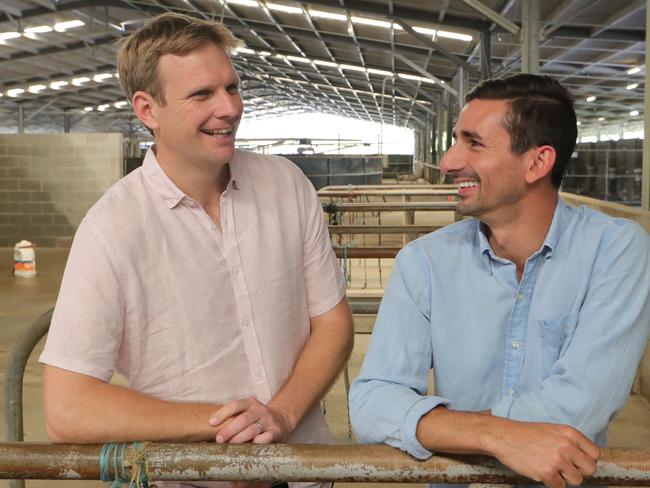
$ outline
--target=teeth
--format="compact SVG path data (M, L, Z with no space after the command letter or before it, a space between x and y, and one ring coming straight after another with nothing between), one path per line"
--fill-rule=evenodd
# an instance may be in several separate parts
M479 186L479 182L477 181L463 181L465 182L461 182L459 185L460 188L466 188L470 187Z
M227 129L219 129L215 130L207 129L201 129L201 133L202 132L209 135L229 135L232 131L232 129L231 129L225 128Z

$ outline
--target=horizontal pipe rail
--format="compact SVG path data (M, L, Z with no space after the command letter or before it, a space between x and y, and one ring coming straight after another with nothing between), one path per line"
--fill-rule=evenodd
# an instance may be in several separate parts
M330 234L396 234L419 233L429 233L441 228L441 226L421 225L380 225L376 226L370 225L330 225L329 230Z
M458 187L457 185L443 184L381 184L379 185L334 185L323 187L317 192L319 193L322 191L333 191L337 190L346 191L371 190L378 190L423 189L453 189L457 191Z
M433 211L440 210L455 211L457 204L456 202L439 201L437 202L395 202L377 203L373 202L367 203L329 203L324 205L324 211L329 213L336 212L367 212L390 211L405 211L409 210L420 211Z
M338 247L334 247L336 257L341 258L395 258L401 248L401 247L383 247L352 247L346 248Z
M318 190L318 197L340 198L374 196L389 197L411 196L457 196L458 192L457 188L451 189L392 189L384 190L374 189L352 190Z
M151 479L163 481L174 480L183 481L214 480L227 481L254 480L263 481L400 482L421 483L532 483L526 479L516 475L492 458L481 456L434 456L425 461L419 461L396 449L386 446L334 445L264 445L244 444L240 445L207 443L181 444L153 443L145 449ZM100 479L100 445L78 445L26 443L0 444L0 479ZM630 486L650 486L650 452L615 449L604 449L594 476L584 481L588 484ZM137 452L129 447L125 459L132 459ZM108 462L109 472L112 478L113 462Z

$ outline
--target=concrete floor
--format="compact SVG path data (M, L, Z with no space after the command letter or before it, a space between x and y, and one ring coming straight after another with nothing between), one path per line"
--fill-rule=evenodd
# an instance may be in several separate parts
M37 276L33 278L16 278L12 276L13 250L9 248L0 248L0 372L4 376L4 368L12 345L26 328L41 314L54 305L67 254L65 249L37 249ZM637 395L632 395L624 410L611 425L610 432L610 446L640 449L648 449L650 436L650 403ZM25 441L46 441L47 437L44 431L41 392L41 379L42 367L36 360L43 346L41 341L28 362L24 384ZM343 382L340 378L328 394L325 402L327 419L336 441L340 443L349 443L346 400ZM364 289L370 293L384 285L392 267L392 260L382 260L382 277L380 281L377 266L378 260L373 260L364 267L359 260L352 260L352 286L362 293ZM356 334L354 350L349 365L350 378L356 377L369 341L369 334ZM101 482L41 481L27 481L27 487L71 487L75 488L107 486ZM373 320L372 316L356 317L357 330L369 330ZM4 406L4 393L0 391L0 405ZM351 488L353 484L336 484L342 488ZM4 436L4 423L0 427L0 435Z

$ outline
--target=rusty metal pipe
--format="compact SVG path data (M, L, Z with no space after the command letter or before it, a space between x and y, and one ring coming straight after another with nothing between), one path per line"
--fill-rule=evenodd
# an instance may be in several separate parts
M335 255L339 258L345 258L343 257L352 258L395 258L395 257L402 247L352 247L346 248L338 247L334 247Z
M148 446L147 453L150 474L153 480L230 480L305 481L447 483L531 483L498 463L495 459L483 456L434 456L426 461L419 461L396 449L386 446L332 445L252 445L221 445L213 443L175 444L155 443ZM99 479L99 465L100 445L62 445L27 443L0 444L0 479L14 478L31 479ZM615 449L605 449L594 476L584 481L589 484L631 486L650 486L650 452Z

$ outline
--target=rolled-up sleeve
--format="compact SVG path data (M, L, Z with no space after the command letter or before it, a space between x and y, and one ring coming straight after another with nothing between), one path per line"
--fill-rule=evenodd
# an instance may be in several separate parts
M398 256L381 304L369 347L359 377L354 381L350 393L350 415L353 429L358 441L365 443L383 443L399 448L420 459L427 459L433 454L423 447L417 439L416 430L420 418L437 406L449 404L449 400L441 397L427 396L428 375L432 365L432 349L430 327L430 289L429 268L415 243L404 248Z
M504 398L491 409L494 415L522 421L538 421L567 424L576 428L592 439L596 439L615 415L625 404L641 357L646 346L650 329L650 239L646 232L635 223L614 223L611 230L603 236L597 259L592 269L585 298L579 309L575 332L564 352L551 367L549 374L538 389L517 398Z

